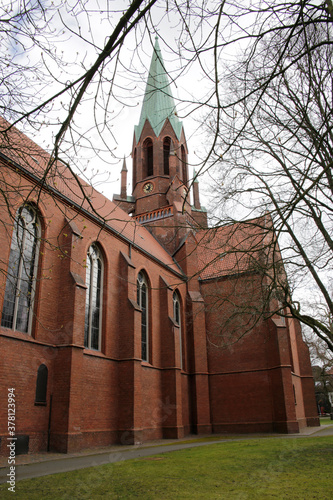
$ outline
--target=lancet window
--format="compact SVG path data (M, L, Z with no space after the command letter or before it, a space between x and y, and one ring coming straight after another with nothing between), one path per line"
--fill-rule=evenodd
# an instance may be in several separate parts
M148 327L149 327L148 320L148 287L147 280L144 274L140 272L137 279L137 302L141 310L141 357L143 361L149 361L149 350Z
M96 244L90 246L87 256L86 263L86 287L85 324L84 346L87 348L101 351L102 316L102 304L103 270L103 259L100 251Z
M18 210L15 221L11 245L4 300L1 323L2 326L26 333L31 333L34 299L37 271L39 246L41 229L35 208L29 205L25 205Z

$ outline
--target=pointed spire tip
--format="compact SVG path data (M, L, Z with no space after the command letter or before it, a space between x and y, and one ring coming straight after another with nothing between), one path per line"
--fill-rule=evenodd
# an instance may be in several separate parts
M158 41L158 36L156 35L156 41L150 65L146 87L139 123L135 128L135 141L139 141L146 120L148 120L156 136L158 137L166 120L169 119L171 125L178 139L180 138L182 127L182 123L178 118L175 108L175 104L170 87L168 75L164 63Z
M122 169L122 171L127 171L127 168L125 154L124 157Z

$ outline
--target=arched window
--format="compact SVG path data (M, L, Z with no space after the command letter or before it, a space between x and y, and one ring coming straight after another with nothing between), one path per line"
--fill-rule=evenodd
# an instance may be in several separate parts
M5 293L1 323L2 326L23 332L30 333L31 331L35 284L37 272L38 255L40 236L40 225L37 216L36 210L31 206L25 206L20 208L17 214L14 226L10 252Z
M163 143L163 157L164 171L164 175L169 175L169 161L170 151L171 141L170 137L165 137Z
M47 393L47 392L48 369L46 365L43 364L39 366L37 373L36 390L35 403L38 404L46 404L47 400L46 401Z
M148 361L149 357L148 346L149 348L148 327L148 287L146 278L142 272L139 272L137 280L137 302L142 311L141 318L141 357L143 361Z
M133 190L135 186L137 181L137 151L135 148L133 155Z
M144 177L152 176L153 174L153 144L152 140L148 138L144 143L143 147L144 151Z
M90 246L87 256L86 266L86 284L87 288L86 295L85 320L85 329L84 346L90 349L101 350L102 306L103 269L103 261L101 253L95 244Z
M180 356L180 360L181 370L183 367L183 362L182 357L183 359L182 346L182 341L181 320L181 316L180 299L178 293L175 291L173 294L173 318L175 323L179 328L179 342Z
M183 145L181 147L181 152L182 170L182 177L183 183L187 186L188 181L187 170L187 162L185 149Z

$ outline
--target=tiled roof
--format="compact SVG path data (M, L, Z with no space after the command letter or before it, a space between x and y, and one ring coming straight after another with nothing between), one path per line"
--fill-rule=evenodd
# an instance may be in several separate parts
M86 182L78 177L64 163L58 162L51 166L45 181L47 185L89 213L100 222L138 247L176 272L181 272L179 267L170 255L157 241L148 230L144 228L114 203L99 192ZM10 124L0 117L0 154L21 167L41 180L44 176L50 160L50 155L13 126L6 132Z
M269 231L268 228L266 218L262 217L246 222L226 225L226 226L207 230L203 230L197 233L196 238L198 243L197 248L200 278L204 280L237 274L249 271L254 271L259 269L261 257L263 255L264 241Z
M158 137L166 120L168 118L178 139L180 138L182 127L182 123L178 118L176 114L176 108L169 84L168 77L166 72L157 37L156 40L148 77L139 123L135 128L135 138L138 143L146 120L148 120L157 137Z

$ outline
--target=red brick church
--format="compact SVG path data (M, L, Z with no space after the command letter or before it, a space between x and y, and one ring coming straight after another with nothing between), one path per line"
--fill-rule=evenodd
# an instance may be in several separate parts
M0 429L2 454L8 454L8 388L15 389L15 432L21 452L52 450L70 452L89 447L103 447L115 443L132 444L160 438L179 438L191 433L298 432L302 427L318 425L313 382L308 352L296 321L275 316L256 323L247 334L228 345L228 323L222 324L225 310L214 306L214 297L234 293L237 276L238 300L256 301L258 277L239 257L225 251L232 239L241 240L247 226L207 229L207 213L200 205L198 182L194 180L191 206L187 145L182 123L178 119L159 47L156 41L139 122L134 131L132 195L127 194L127 170L125 162L121 173L121 193L111 201L83 181L79 184L69 168L59 162L54 164L48 154L7 122L1 120L0 180L1 197L0 258L0 381Z

